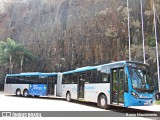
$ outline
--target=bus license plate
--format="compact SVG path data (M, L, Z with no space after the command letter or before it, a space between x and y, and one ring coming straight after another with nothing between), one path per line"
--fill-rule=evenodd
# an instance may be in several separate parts
M149 103L147 102L145 102L144 105L149 105Z

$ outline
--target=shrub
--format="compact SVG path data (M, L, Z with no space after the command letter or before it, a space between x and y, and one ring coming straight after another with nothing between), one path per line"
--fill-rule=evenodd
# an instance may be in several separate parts
M147 42L148 42L148 46L151 47L155 47L156 45L156 41L154 37L153 36L149 36Z

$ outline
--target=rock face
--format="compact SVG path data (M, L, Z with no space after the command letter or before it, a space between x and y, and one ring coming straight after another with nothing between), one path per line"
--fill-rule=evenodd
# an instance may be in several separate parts
M127 11L126 0L59 0L27 0L23 2L14 2L11 0L9 3L5 2L1 11L0 16L0 39L3 40L9 37L20 43L24 44L28 49L32 50L34 54L38 57L37 63L30 66L26 65L26 69L23 71L45 71L43 72L61 71L74 69L78 67L101 64L119 60L124 60L128 59L127 55L128 47L128 41L127 18ZM138 1L130 1L131 17L131 36L132 44L143 44L140 42L141 36L141 30L139 14L140 7ZM151 7L147 7L148 3L144 0L144 9L149 11ZM150 35L150 31L145 28L147 37ZM152 16L145 15L146 19L149 21ZM151 22L148 26L153 26ZM157 2L159 5L159 0Z

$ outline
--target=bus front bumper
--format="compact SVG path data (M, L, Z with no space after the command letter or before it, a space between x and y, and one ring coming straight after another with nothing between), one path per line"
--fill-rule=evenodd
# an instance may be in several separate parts
M131 103L130 107L131 106L149 106L154 104L155 103L155 99L153 98L149 98L145 99L139 98L137 99L133 97Z

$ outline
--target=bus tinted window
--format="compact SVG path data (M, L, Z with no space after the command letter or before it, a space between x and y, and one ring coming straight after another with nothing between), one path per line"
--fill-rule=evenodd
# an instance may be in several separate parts
M109 83L110 82L109 79L110 79L109 74L103 73L101 73L101 82L104 83Z
M97 81L95 82L99 83L102 83L102 73L99 71L97 71Z
M47 82L47 78L49 77L44 76L40 76L39 79L39 83L42 84L46 84Z
M77 84L78 82L78 77L77 73L73 73L75 74L72 74L72 81L73 79L72 83Z
M77 74L65 74L67 75L63 75L63 78L62 83L65 84L76 84L78 82L77 79Z
M29 84L38 84L39 82L39 76L26 76L25 79L28 83Z
M91 78L90 83L97 83L98 81L98 75L97 70L93 70L92 72L91 70Z
M16 76L17 80L17 83L15 84L28 84L28 82L26 81L24 76Z
M72 74L68 74L68 83L71 84L73 83Z
M17 79L13 77L7 77L6 82L6 84L16 84L16 81Z
M57 78L54 76L52 77L55 82L56 85L57 83Z
M29 84L27 80L25 80L25 77L21 76L10 76L12 77L7 77L6 82L6 84Z
M91 71L86 71L85 79L85 83L89 83L91 78Z
M110 79L109 74L105 73L101 73L100 71L94 70L93 71L89 72L91 71L87 71L86 74L86 81L89 80L89 83L109 83L110 82L109 79Z
M63 75L62 82L62 84L68 84L69 83L68 78L68 73L67 75Z
M53 83L57 84L57 80L55 76L49 76L48 79L49 81L53 81Z
M94 83L102 83L102 73L100 71L94 70L90 72L92 73L91 76L91 81L89 82Z

